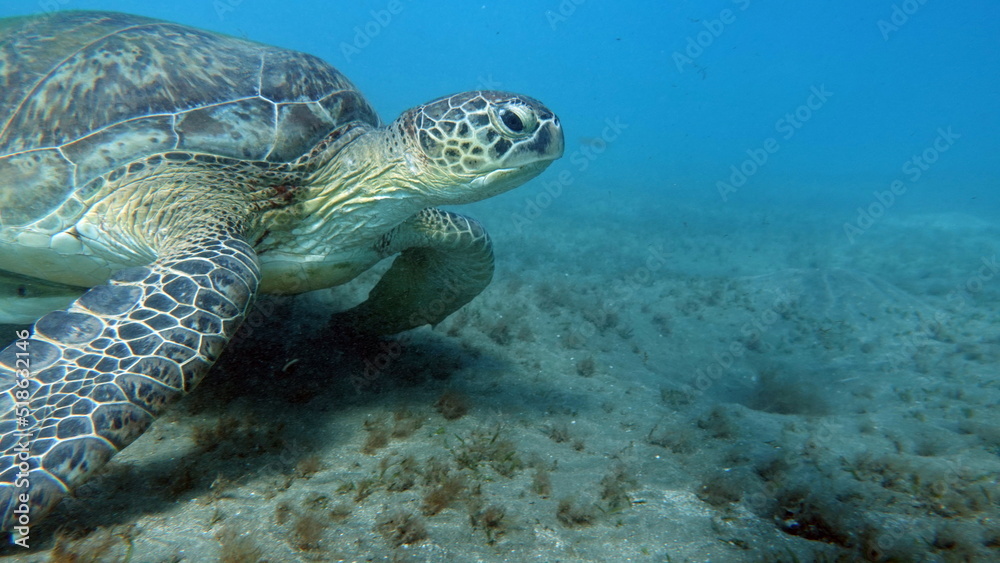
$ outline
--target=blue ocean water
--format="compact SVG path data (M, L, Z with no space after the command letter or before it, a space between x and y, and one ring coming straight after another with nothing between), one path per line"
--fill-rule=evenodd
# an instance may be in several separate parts
M445 93L485 86L524 92L546 102L560 114L568 134L567 158L553 168L571 170L578 185L637 198L678 198L722 203L721 190L735 203L821 206L848 216L899 178L908 188L895 204L899 210L922 207L993 212L1000 204L996 191L999 117L995 102L1000 60L996 47L998 6L985 0L823 1L800 4L740 0L709 2L610 2L571 0L445 3L368 1L327 3L298 1L200 0L154 3L106 0L5 1L7 14L34 13L50 8L122 10L171 20L316 54L333 63L357 83L387 121L406 108ZM770 139L776 143L760 166L744 163ZM950 132L947 152L935 160L933 147L941 131ZM718 185L741 181L734 168L753 172L734 193ZM604 134L609 144L589 145ZM816 89L830 93L817 99Z
M318 55L353 79L387 122L408 108L448 93L481 88L510 90L536 97L559 114L566 133L566 155L528 185L478 205L499 224L500 272L489 295L478 301L475 315L520 316L500 305L535 306L517 287L534 287L555 310L585 310L581 320L624 335L614 344L592 337L598 367L654 364L634 382L669 397L691 390L716 364L739 334L767 333L793 350L794 361L761 353L752 390L724 381L698 397L796 421L763 419L736 448L752 459L696 460L691 466L762 467L773 437L829 415L829 462L852 456L840 437L836 395L845 387L861 399L844 410L872 418L848 421L866 435L884 427L911 457L914 468L936 455L946 458L957 438L927 438L942 427L983 439L982 451L995 458L1000 432L990 416L927 415L918 410L940 396L899 398L908 419L902 423L865 402L882 400L894 383L851 388L876 372L848 371L824 355L834 346L826 340L847 324L856 330L843 340L859 346L850 366L888 362L929 389L966 373L955 356L991 370L1000 356L993 312L998 293L992 286L997 243L992 223L1000 216L1000 113L996 100L1000 84L1000 6L985 0L859 0L769 3L756 0L681 2L566 0L448 3L381 0L324 3L292 0L189 0L153 3L118 0L34 0L0 3L0 16L35 14L55 9L116 10L169 20ZM670 251L684 253L685 232L664 209L698 209L719 222L762 215L824 217L820 226L788 223L760 228L737 223L709 263L738 281L693 275L701 257L651 269L645 246L649 240L675 242ZM956 335L931 337L956 363L940 369L905 338L925 337L924 327L907 332L885 317L912 304L915 317L945 319ZM570 329L544 319L532 323L541 357L567 352L571 376L593 370L576 347L552 343ZM719 312L729 330L703 326L679 313L703 294L704 301L750 302L749 312ZM996 496L959 510L935 490L928 494L940 505L919 505L936 518L997 516ZM657 437L665 425L657 413L637 424L647 442L678 455L686 450L681 438ZM555 254L572 263L573 271L605 272L597 281L538 279L553 273L539 266ZM624 279L633 301L621 306L622 324L635 324L636 334L586 310L601 299L619 304ZM813 339L812 325L779 307L769 310L775 286L791 292L821 326ZM525 235L516 219L543 200L555 218L571 207L570 219L536 224ZM714 477L677 484L651 470L646 460L642 485L705 491ZM662 528L633 536L650 547L649 561L671 560ZM776 272L760 273L772 257L756 240L798 243L795 228L809 229L809 243L774 251ZM996 478L995 462L964 462L972 483ZM697 415L674 427L680 436L695 426L714 431L720 417ZM864 549L830 532L819 539L852 555ZM791 377L772 365L805 366L820 380ZM899 341L905 357L861 355ZM821 244L827 239L851 249L830 262ZM976 312L948 305L957 293L983 307ZM869 246L855 245L872 227L889 237ZM995 400L971 401L965 409L995 413ZM852 516L823 526L850 529L865 518ZM803 470L781 478L797 484L818 478ZM955 233L956 222L983 228L974 237ZM758 510L762 523L781 522L781 511ZM860 461L846 473L882 476ZM906 294L876 276L894 272ZM975 553L997 548L985 531ZM949 542L921 535L940 554ZM571 419L579 404L550 409ZM679 348L692 351L690 361L666 354ZM880 537L904 537L897 523ZM630 491L635 506L656 502ZM978 387L969 385L949 393L975 395ZM889 231L887 217L911 230ZM634 424L609 416L608 428ZM897 557L933 551L924 544ZM815 487L833 490L843 475ZM937 488L962 488L942 476ZM634 440L608 431L607 442ZM923 223L930 213L944 218L940 224ZM798 529L785 534L820 541ZM502 330L490 340L510 344ZM770 488L768 498L781 498L785 491ZM929 279L948 267L950 278ZM823 515L838 512L817 501ZM454 332L473 340L456 321ZM580 391L596 404L606 399Z

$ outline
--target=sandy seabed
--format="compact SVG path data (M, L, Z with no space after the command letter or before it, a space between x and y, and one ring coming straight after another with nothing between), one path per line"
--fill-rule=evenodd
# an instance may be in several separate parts
M841 225L855 218L720 205L706 207L562 197L532 220L520 221L524 197L504 197L463 210L482 219L494 236L499 266L493 284L482 296L438 326L375 342L353 342L323 329L330 314L362 299L379 274L377 270L344 288L290 298L263 297L239 342L233 344L205 382L32 531L32 550L6 549L4 561L360 561L496 562L647 561L994 561L1000 559L1000 412L997 250L1000 228L969 215L888 213L850 244Z

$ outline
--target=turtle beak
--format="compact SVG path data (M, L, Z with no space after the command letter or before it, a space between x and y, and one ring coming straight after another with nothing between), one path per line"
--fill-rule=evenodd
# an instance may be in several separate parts
M542 173L552 162L557 156L552 159L544 160L537 160L515 168L506 168L498 169L477 177L472 180L469 193L473 194L477 197L466 203L491 197L518 187Z
M553 121L547 125L550 131L551 145L550 151L553 155L552 160L555 160L563 156L565 147L564 134L560 123L557 117L553 115Z

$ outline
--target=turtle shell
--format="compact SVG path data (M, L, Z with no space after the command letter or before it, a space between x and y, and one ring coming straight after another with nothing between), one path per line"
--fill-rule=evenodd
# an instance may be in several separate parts
M125 14L101 12L60 12L46 16L0 20L0 228L24 225L42 219L94 179L148 155L172 151L203 153L243 160L285 164L299 158L337 127L355 120L378 126L378 116L353 84L337 70L317 57L171 23Z

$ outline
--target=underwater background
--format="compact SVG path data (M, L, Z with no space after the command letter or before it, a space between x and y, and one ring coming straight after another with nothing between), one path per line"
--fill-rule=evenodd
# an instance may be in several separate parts
M188 0L171 2L3 0L0 17L57 10L116 10L164 19L321 56L352 79L387 123L412 106L452 92L475 89L511 90L537 98L561 116L567 153L539 177L512 192L457 210L480 218L494 238L498 272L486 293L437 327L421 329L366 349L314 340L330 314L362 299L385 267L343 287L293 298L261 298L262 326L233 346L201 387L55 512L37 532L45 537L31 553L3 551L10 560L42 561L73 553L102 560L164 561L994 561L1000 559L1000 264L1000 44L1000 5L985 0L695 1L685 2L558 0L489 2Z

